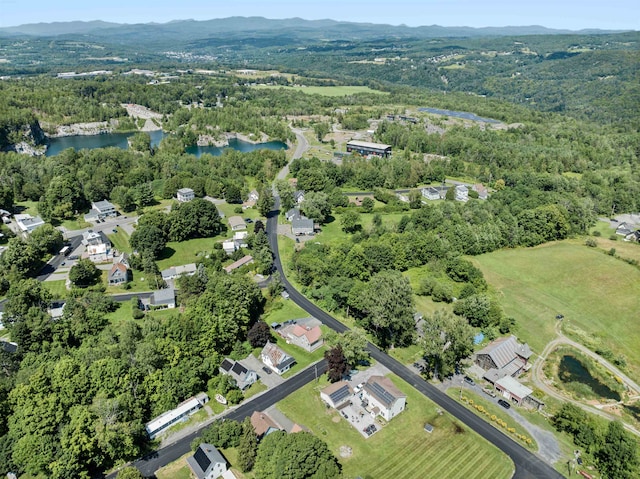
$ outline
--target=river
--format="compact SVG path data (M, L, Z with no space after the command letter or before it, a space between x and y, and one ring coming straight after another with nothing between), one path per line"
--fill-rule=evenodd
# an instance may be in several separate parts
M54 156L68 148L72 148L76 150L115 147L123 149L128 149L128 138L135 133L113 133L94 135L85 135L50 138L48 147L46 152L46 156ZM241 152L248 152L260 149L278 150L287 148L286 144L278 141L272 141L264 143L255 143L245 142L241 140L231 139L228 147ZM199 157L203 154L207 153L215 156L221 155L225 148L210 146L199 146L195 145L186 148L186 153ZM162 130L148 132L151 138L151 147L157 147L165 135Z

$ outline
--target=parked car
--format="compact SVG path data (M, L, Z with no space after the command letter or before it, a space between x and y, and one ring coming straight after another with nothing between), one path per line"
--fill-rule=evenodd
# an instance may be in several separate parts
M483 392L488 395L495 399L496 395L495 391L488 387L484 387L486 388L483 388Z
M473 379L468 376L464 376L464 381L468 383L469 385L474 386L475 386L475 383Z
M270 370L267 366L263 366L262 369L266 374L270 375L272 373L271 368Z
M506 409L510 409L511 406L510 403L502 399L499 399L497 403Z

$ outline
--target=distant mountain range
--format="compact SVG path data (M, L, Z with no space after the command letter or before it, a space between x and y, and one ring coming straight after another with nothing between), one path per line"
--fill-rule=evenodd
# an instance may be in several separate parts
M109 40L116 43L129 43L144 40L159 41L168 45L177 42L181 43L197 40L243 35L250 33L263 35L272 33L302 40L363 40L387 37L422 39L428 38L533 35L577 34L595 34L616 33L620 31L591 29L577 31L553 29L540 26L517 26L474 28L470 27L443 27L437 25L414 27L326 20L306 20L298 18L282 19L268 19L261 17L231 17L227 18L202 21L188 20L179 20L166 23L123 24L98 21L85 22L81 21L27 24L19 26L0 28L0 36L56 37L75 36L82 35L88 40Z

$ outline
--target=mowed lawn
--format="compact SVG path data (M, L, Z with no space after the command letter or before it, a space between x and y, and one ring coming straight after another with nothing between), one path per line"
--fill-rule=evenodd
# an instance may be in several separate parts
M640 324L637 320L637 315L640 310L640 270L620 260L605 254L601 250L566 241L546 244L535 248L504 250L471 258L482 270L487 280L498 292L507 315L517 318L517 335L540 354L546 344L555 337L556 314L564 314L564 331L575 336L590 347L603 346L618 354L623 354L627 361L629 371L636 380L640 380Z
M373 93L381 95L387 95L390 93L374 90L366 86L310 86L306 87L282 86L271 86L261 85L254 88L269 89L283 89L299 91L309 94L318 94L324 96L334 97L351 95L361 93Z
M324 375L318 383L312 382L281 401L278 407L292 420L307 427L326 443L342 464L344 477L359 477L375 479L399 479L432 478L463 479L510 478L513 472L513 465L510 459L496 448L465 427L454 421L449 415L438 415L435 405L399 378L390 376L393 381L407 396L407 409L372 436L366 439L333 409L327 409L319 396L319 390L327 385ZM352 456L345 458L340 458L340 446L351 446ZM423 426L428 422L436 427L431 434L424 431Z

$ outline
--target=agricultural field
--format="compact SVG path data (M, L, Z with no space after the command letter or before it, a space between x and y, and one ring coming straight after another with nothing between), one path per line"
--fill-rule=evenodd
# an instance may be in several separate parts
M261 85L254 88L269 89L278 89L278 88L296 91L300 91L309 94L315 94L332 97L337 97L357 94L360 93L372 93L382 95L388 95L388 93L374 90L366 86L310 86L306 87L300 86L273 86Z
M488 283L497 290L506 314L517 319L516 333L523 340L528 342L534 351L542 351L545 345L555 337L556 314L564 314L563 331L592 349L605 348L626 359L628 372L636 380L640 379L640 325L635 319L640 308L640 269L607 254L598 248L589 248L576 242L565 241L545 244L534 248L503 250L475 257L471 259L483 272Z
M367 440L333 409L328 409L319 397L319 390L328 385L324 376L319 382L307 385L281 401L278 406L292 420L309 428L312 432L325 441L342 464L344 477L366 477L384 479L442 478L455 479L492 478L496 479L512 477L514 464L497 449L447 415L439 415L435 405L399 378L390 376L394 383L407 394L407 409ZM351 456L341 457L341 446L351 447ZM423 427L427 422L436 427L431 434L424 431Z

